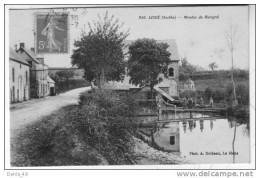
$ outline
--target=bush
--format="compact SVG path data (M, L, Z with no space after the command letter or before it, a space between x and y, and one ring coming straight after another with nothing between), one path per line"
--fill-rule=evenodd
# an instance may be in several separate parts
M67 81L60 81L56 83L55 82L56 88L56 92L58 93L65 92L69 90L71 90L77 88L83 87L90 86L90 82L89 82L84 79L70 79Z
M216 71L199 71L193 72L188 74L181 71L180 70L179 79L182 80L186 80L189 78L191 78L193 80L213 79L217 79L221 76L225 79L230 79L231 77L231 71L229 70L220 70ZM248 70L236 69L233 71L234 79L249 79L249 72Z
M240 85L236 85L236 93L237 99L239 104L244 105L248 105L249 103L249 85L247 84L238 84ZM234 97L233 94L233 87L232 83L230 83L225 86L225 90L226 100L228 101L232 101Z
M208 101L211 96L215 102L219 102L223 101L232 102L230 101L234 100L233 91L233 87L232 83L228 83L223 90L218 89L214 90L208 86L204 92L204 98ZM248 105L249 103L249 86L246 84L239 84L237 85L236 86L236 93L239 104L244 105Z
M80 107L79 112L75 120L80 130L90 145L98 149L101 154L105 157L110 164L133 164L134 157L133 156L133 152L131 144L133 136L136 132L137 127L137 123L129 116L133 115L137 108L137 104L134 99L127 95L120 95L112 91L100 90L94 90L96 91L82 93L80 96Z
M180 93L180 97L182 98L186 97L184 98L188 97L189 99L189 97L194 98L196 98L197 95L196 92L197 91L185 90Z
M50 74L50 78L52 78L55 82L56 93L60 93L77 88L89 86L91 85L90 82L82 78L78 79L72 78L74 73L73 71L59 71L55 74Z
M241 85L237 85L236 88L237 98L239 103L243 105L245 105L249 104L249 85L245 84L239 84Z
M228 107L227 110L227 114L230 118L229 119L233 120L235 119L238 123L243 124L249 124L250 117L249 108L239 107L241 106L237 106L235 107Z
M73 105L64 107L53 113L51 115L45 116L39 120L30 124L23 129L19 136L12 142L12 147L11 151L13 154L11 162L12 166L54 166L77 165L97 165L102 164L102 156L92 147L87 144L88 143L83 141L81 134L78 134L77 126L73 124L74 122L75 116L77 116L78 107L77 105Z

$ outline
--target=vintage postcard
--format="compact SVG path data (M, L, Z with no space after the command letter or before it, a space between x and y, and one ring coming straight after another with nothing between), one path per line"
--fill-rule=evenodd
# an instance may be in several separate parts
M254 5L190 5L126 6L48 5L23 5L17 6L8 5L6 11L8 35L5 45L7 52L5 60L7 64L6 97L7 111L11 115L5 118L6 126L6 153L5 166L10 169L203 169L254 169L255 165L255 61L253 49L254 41Z

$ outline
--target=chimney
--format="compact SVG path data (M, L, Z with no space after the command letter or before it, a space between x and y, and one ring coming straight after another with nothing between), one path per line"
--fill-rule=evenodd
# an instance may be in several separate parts
M14 45L15 52L17 52L17 44Z
M35 52L35 48L31 48L31 50L34 54Z
M36 59L40 62L40 63L44 65L44 58L42 57Z
M25 48L25 43L20 43L20 48Z

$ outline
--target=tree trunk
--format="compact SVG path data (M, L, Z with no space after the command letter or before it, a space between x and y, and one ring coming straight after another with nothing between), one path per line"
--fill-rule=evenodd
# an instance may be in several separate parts
M99 83L99 88L102 89L103 89L105 81L105 72L103 67L101 70L101 71Z
M235 103L237 100L236 93L236 89L234 79L234 78L233 74L234 76L233 71L233 51L231 51L232 65L231 74L231 78L233 86L233 91L234 99Z
M151 93L151 98L153 101L153 87L154 86L150 85Z

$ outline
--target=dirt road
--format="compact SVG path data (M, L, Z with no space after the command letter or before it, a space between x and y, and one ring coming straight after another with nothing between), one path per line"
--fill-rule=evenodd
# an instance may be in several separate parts
M60 108L67 105L76 104L78 103L78 98L80 93L87 90L90 90L90 87L85 87L81 88L75 89L59 95L57 96L51 96L45 99L38 99L40 100L35 99L27 102L19 103L13 107L14 109L11 108L10 115L10 128L11 138L19 130L24 126L34 121L35 121L43 116L47 115Z

